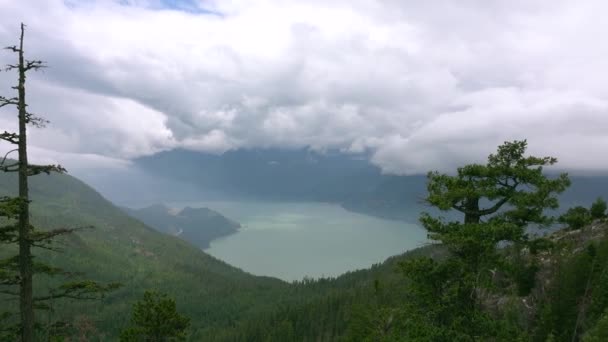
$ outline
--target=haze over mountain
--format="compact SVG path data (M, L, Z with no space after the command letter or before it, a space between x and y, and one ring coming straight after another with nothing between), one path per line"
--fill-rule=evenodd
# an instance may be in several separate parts
M280 149L249 149L228 151L221 155L182 150L175 150L137 159L134 165L122 171L116 170L103 176L93 174L82 177L109 198L122 205L140 207L160 202L194 202L206 200L277 200L326 202L337 203L350 210L387 218L416 222L420 211L429 209L422 201L426 192L426 175L402 176L383 174L380 168L368 162L364 156L354 156L332 151L321 153L305 149L292 150ZM588 205L596 198L608 192L608 176L572 172L573 185L559 197L563 203L560 210L575 205ZM549 172L555 172L560 169L552 168Z

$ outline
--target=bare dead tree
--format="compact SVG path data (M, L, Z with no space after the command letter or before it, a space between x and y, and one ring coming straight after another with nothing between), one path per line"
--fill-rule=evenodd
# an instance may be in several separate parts
M18 113L18 132L0 132L0 139L16 147L9 150L0 161L0 171L18 173L18 197L0 196L0 217L10 223L0 227L0 242L17 244L18 248L18 256L0 261L0 294L19 297L19 318L18 331L22 342L31 342L35 340L35 309L48 308L43 302L60 298L79 299L93 299L105 292L116 288L117 284L103 286L91 281L75 281L64 284L57 290L51 290L52 296L33 296L33 273L70 275L68 272L39 263L33 263L32 248L36 247L50 249L52 240L59 236L72 233L85 227L37 231L30 223L30 198L28 186L28 177L41 174L62 173L67 171L60 165L36 165L28 163L27 136L27 125L40 128L45 126L48 121L28 111L25 88L27 73L47 67L42 60L29 60L25 58L24 43L25 25L21 23L19 45L6 47L5 49L17 54L17 63L7 65L5 71L17 71L19 83L11 89L17 90L17 97L8 97L0 96L0 108L7 106L15 106ZM18 160L9 159L10 155L16 151L18 155ZM18 286L19 290L3 289Z

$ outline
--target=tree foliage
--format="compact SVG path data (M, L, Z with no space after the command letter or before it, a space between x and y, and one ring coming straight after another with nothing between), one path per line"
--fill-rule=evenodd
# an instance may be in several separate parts
M559 222L568 225L572 229L580 229L592 222L593 218L590 212L587 208L580 206L576 206L567 210L567 212L559 217Z
M552 218L545 215L544 210L557 208L558 202L556 195L564 191L570 184L568 176L564 173L553 179L544 175L542 167L555 164L557 160L552 157L524 156L528 144L524 141L506 142L498 148L497 153L489 155L487 164L471 164L458 168L455 176L433 172L428 173L428 193L427 202L441 210L455 210L463 214L463 221L447 221L424 212L420 221L427 230L431 239L443 245L451 255L444 262L427 259L410 260L402 263L402 269L408 278L408 287L411 295L409 312L420 322L426 322L426 328L417 330L420 334L411 338L438 341L464 341L497 338L500 333L510 330L513 339L517 338L518 331L512 327L497 326L498 322L482 310L483 302L497 290L494 279L498 271L508 274L507 258L497 248L498 244L507 242L518 246L527 242L526 227L532 223L543 225L552 222Z
M140 341L158 342L184 340L186 336L186 331L190 324L190 319L178 313L176 307L175 301L164 294L154 291L146 291L142 300L134 304L133 311L129 327L122 332L121 337L121 341L135 342Z
M595 202L591 205L590 212L592 218L595 219L601 219L606 217L607 204L605 200L603 198L599 197L598 197Z
M601 342L608 341L608 309L599 320L596 325L589 330L584 336L582 340L584 342Z
M457 169L457 174L453 176L432 171L428 175L428 203L442 210L456 210L464 214L464 223L479 223L485 218L491 216L493 221L499 220L512 223L523 227L529 223L546 224L551 222L550 218L544 215L544 209L554 209L558 207L558 201L556 195L564 191L571 184L567 174L560 174L556 179L550 179L543 174L543 167L555 164L558 160L553 157L537 157L524 155L527 147L527 140L520 141L506 142L498 148L497 153L489 155L487 164L470 164Z
M570 208L563 214L558 219L559 222L567 225L572 230L580 229L589 224L594 220L605 218L607 206L606 202L600 197L594 201L589 209L582 206L577 206Z

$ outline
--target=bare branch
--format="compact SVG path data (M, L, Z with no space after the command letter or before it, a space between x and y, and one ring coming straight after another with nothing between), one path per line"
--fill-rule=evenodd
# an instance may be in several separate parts
M0 133L0 140L4 140L13 144L18 144L19 142L19 136L17 133L13 133L5 131L6 132Z
M39 117L32 113L26 111L26 115L25 119L26 123L32 124L35 127L40 128L44 128L49 122L49 121L40 117Z
M32 70L37 70L42 68L46 68L45 62L38 60L32 60L30 61L26 61L25 65L24 66L24 71L28 71L34 69Z
M10 50L13 52L20 52L21 50L15 45L13 46L8 46L3 49Z
M13 105L17 106L18 104L18 98L16 97L11 98L7 98L3 96L0 96L0 108L5 106L8 105Z
M66 173L68 171L60 165L28 165L28 176L32 176L37 175L42 173L49 174L52 172L62 173Z
M18 172L18 168L19 162L16 162L16 163L4 166L2 165L0 165L0 171L5 172Z
M18 149L15 149L8 151L3 158L1 162L0 160L0 166L3 166L7 159L8 155L14 152L18 151Z

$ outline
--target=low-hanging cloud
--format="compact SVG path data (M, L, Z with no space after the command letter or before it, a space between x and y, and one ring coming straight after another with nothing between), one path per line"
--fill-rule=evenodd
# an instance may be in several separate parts
M32 144L57 159L89 156L77 160L122 161L179 147L217 153L241 147L309 147L317 150L340 149L346 153L366 153L371 161L390 173L409 174L449 168L467 161L479 161L504 140L528 138L533 153L557 155L563 168L606 171L608 163L603 156L608 147L608 78L602 73L608 69L608 47L604 35L608 27L602 16L608 9L606 1L421 1L303 1L289 0L181 2L171 9L163 1L36 0L0 0L0 43L14 44L20 20L28 24L26 44L28 55L46 60L51 67L29 79L31 108L46 115L53 123L45 130L32 130ZM10 91L11 74L3 73L0 79L2 93ZM10 126L8 111L3 108L0 119L3 128ZM12 57L7 51L0 58L4 65Z

